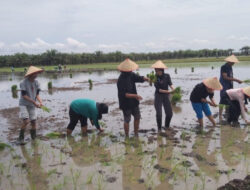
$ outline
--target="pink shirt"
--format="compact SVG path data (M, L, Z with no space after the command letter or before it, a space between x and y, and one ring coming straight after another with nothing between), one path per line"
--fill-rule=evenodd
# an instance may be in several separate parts
M237 88L239 89L230 89L226 91L228 95L231 100L237 100L239 102L241 111L241 114L244 120L246 120L246 115L244 107L246 106L244 106L245 94L244 96L243 89L241 88Z

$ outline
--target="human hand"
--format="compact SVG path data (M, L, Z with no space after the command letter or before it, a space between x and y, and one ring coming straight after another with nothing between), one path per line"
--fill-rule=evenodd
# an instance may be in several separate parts
M238 79L235 81L239 83L240 84L244 82Z
M144 81L149 81L149 78L144 77Z
M140 95L138 95L135 97L137 98L135 99L139 101L143 99Z
M97 130L99 130L99 134L100 133L104 132L104 129L100 128Z
M36 102L32 103L36 106L34 107L41 108L41 105Z
M249 112L248 111L247 107L243 108L245 109L245 112Z

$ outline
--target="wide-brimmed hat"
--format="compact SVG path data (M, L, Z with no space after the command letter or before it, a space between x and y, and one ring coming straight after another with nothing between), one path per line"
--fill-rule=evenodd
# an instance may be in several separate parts
M222 90L223 87L222 86L217 77L211 77L213 78L208 78L203 80L203 84L208 88L215 90Z
M102 114L104 114L108 113L108 106L106 104L102 103L97 103L98 113L98 119L102 119Z
M250 86L243 88L243 93L247 95L249 98L250 96Z
M235 55L232 55L224 59L226 62L237 63L239 63L239 61Z
M167 69L167 66L160 60L156 61L151 67L151 68L160 69Z
M136 63L128 58L127 59L123 61L123 62L119 64L117 68L119 71L126 72L130 72L138 69L139 67Z
M30 66L26 74L25 73L25 77L30 76L30 75L39 73L43 72L43 69L37 68L39 67L31 66Z

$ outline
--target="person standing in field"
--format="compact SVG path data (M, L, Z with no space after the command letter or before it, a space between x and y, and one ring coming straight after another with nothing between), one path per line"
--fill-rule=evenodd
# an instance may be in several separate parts
M158 131L161 131L162 127L162 106L163 106L165 113L165 129L169 128L171 119L173 115L172 108L169 97L170 94L174 92L174 87L173 87L170 75L166 73L164 73L164 69L168 69L167 68L163 62L159 60L151 66L151 67L155 69L156 75L156 80L154 84L155 88L155 95L154 104L156 112L156 119L157 123Z
M118 64L118 69L121 73L118 79L117 84L118 91L119 107L122 110L124 118L124 129L126 137L130 136L129 135L129 124L131 119L131 115L135 116L134 117L134 130L135 136L138 136L138 132L141 114L140 116L139 103L139 101L143 99L142 98L141 96L137 94L136 85L134 84L139 82L142 83L145 81L148 81L148 79L142 76L138 75L131 71L137 70L139 66L134 62L129 59L124 60L119 66Z
M226 91L233 88L233 82L243 83L242 82L242 81L233 77L233 71L232 67L235 63L239 63L239 61L236 56L232 55L225 59L226 63L225 64L221 66L220 75L220 83L222 84L223 88L220 92L220 100L219 105L220 103L219 110L219 119L221 122L222 118L222 114L224 105L228 106L227 105L227 102Z
M103 130L100 126L98 120L102 119L102 114L104 114L108 113L108 107L106 104L102 103L95 102L94 100L88 99L77 99L71 102L69 111L70 121L67 128L67 134L69 137L72 133L72 132L80 119L82 135L85 136L87 133L87 119L89 118L91 122L91 124L96 126L95 127L101 132L103 132Z
M213 125L214 127L216 124L212 115L209 105L214 106L212 107L217 107L217 105L214 100L213 98L214 94L214 90L221 90L222 88L222 86L216 76L213 78L208 78L204 80L203 81L203 82L196 85L191 93L190 100L192 104L192 106L195 112L198 119L199 124L202 129L203 127L203 112L202 114L203 111ZM209 96L210 100L205 99Z
M25 73L25 78L20 84L21 95L20 98L19 103L20 113L20 117L23 121L19 135L19 140L22 145L24 142L24 135L26 128L30 120L31 126L31 131L30 129L31 138L34 140L36 137L36 118L37 120L36 112L36 108L41 108L42 104L42 101L39 95L40 89L40 85L38 81L36 79L39 73L43 72L43 70L39 68L32 66L30 66L26 74Z

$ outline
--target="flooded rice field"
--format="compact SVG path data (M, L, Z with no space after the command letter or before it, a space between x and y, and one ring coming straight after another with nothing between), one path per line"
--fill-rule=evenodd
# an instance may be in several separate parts
M181 190L216 189L235 179L241 179L246 181L236 181L237 186L242 183L247 190L250 179L246 178L250 173L250 135L249 126L244 125L241 119L239 128L219 124L215 127L211 127L209 121L205 118L205 127L203 133L196 133L197 121L189 100L189 96L193 87L205 78L215 76L219 77L221 63L216 63L203 67L194 67L194 73L190 66L176 68L170 68L166 71L171 75L173 84L182 88L182 101L173 106L174 115L171 124L171 129L157 133L155 111L153 103L155 89L146 82L137 84L137 91L144 99L139 103L142 117L140 124L139 138L133 138L133 121L130 125L130 139L124 137L122 112L118 109L118 102L116 82L120 72L114 71L103 71L88 73L73 73L72 79L68 73L48 74L44 73L37 78L41 84L42 91L40 95L45 105L53 111L49 113L38 110L37 140L31 141L28 131L25 135L26 146L20 146L16 144L21 122L19 118L18 98L12 98L11 86L15 84L19 86L19 82L23 79L23 75L7 74L0 74L0 141L10 145L0 150L0 189L54 189L115 189L119 190L148 189L168 189ZM100 102L106 102L109 106L109 113L103 116L101 124L105 131L101 136L90 123L87 137L81 137L80 132L80 122L76 127L71 138L65 138L66 127L69 121L68 111L70 102L77 98L90 98ZM234 65L234 76L242 80L249 79L250 63ZM153 69L140 69L138 74L146 76ZM218 108L211 108L218 124ZM46 84L51 80L54 88L49 92ZM89 89L88 79L93 80L93 88ZM59 136L49 136L50 132L60 132ZM215 92L215 100L219 103L219 92ZM247 86L244 84L235 84L235 88Z

